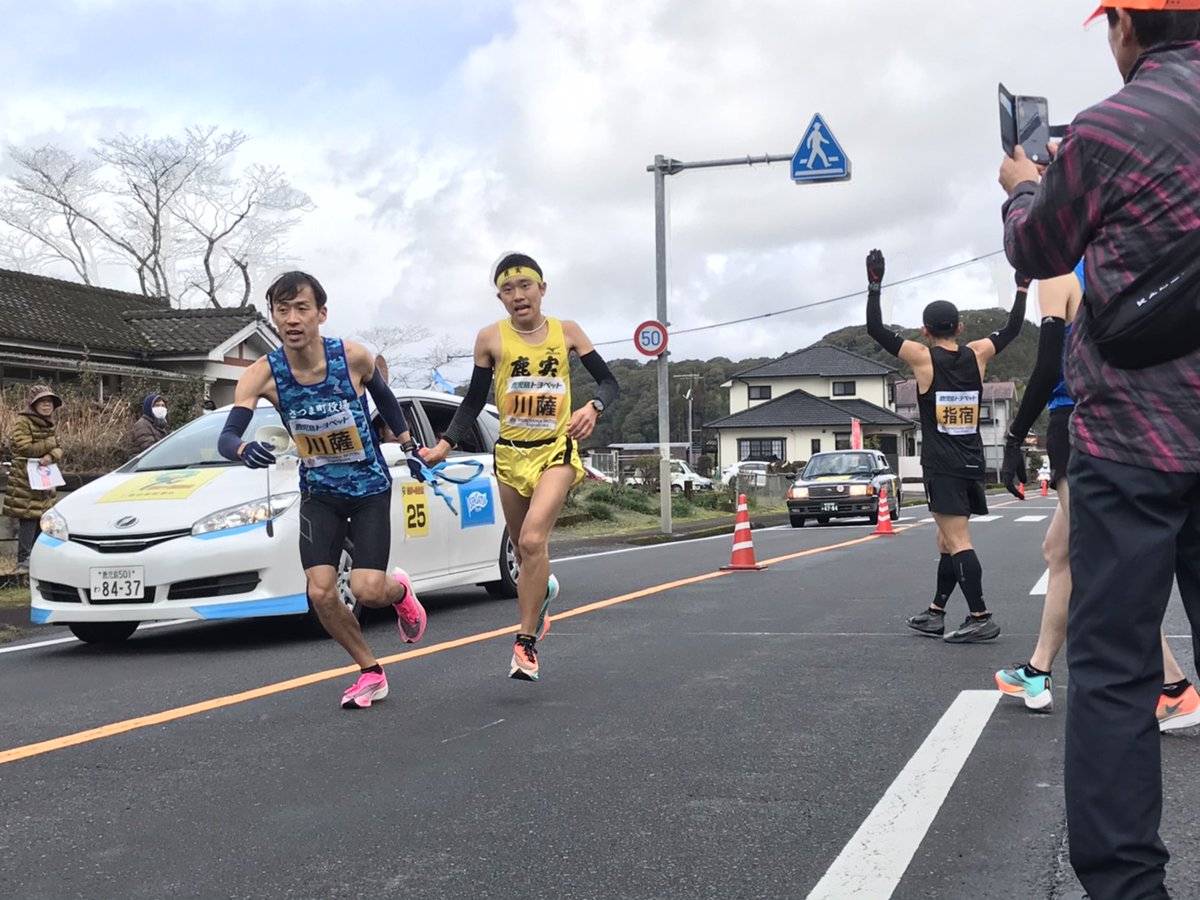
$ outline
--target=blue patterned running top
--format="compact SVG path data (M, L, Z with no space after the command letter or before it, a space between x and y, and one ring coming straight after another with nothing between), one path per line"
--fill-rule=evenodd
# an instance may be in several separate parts
M364 397L356 395L342 340L323 338L327 372L324 381L310 386L297 383L282 347L270 353L268 359L277 389L282 418L296 445L301 460L300 477L302 488L307 492L354 497L370 496L390 489L391 478L370 425Z

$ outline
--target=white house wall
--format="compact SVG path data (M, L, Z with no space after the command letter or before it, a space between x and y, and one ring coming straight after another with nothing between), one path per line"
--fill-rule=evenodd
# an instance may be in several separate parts
M762 400L749 401L749 386L770 386L772 399L776 399L795 390L802 390L822 399L861 399L884 408L889 408L887 382L883 376L847 376L834 378L825 376L807 376L803 377L782 377L734 379L730 387L729 400L729 414L734 414L768 401ZM856 394L833 397L833 381L855 381Z

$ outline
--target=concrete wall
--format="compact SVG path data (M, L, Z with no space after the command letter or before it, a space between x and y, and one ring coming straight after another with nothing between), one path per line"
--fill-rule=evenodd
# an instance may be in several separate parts
M883 376L863 376L830 378L818 376L799 378L750 378L746 380L736 379L731 383L729 399L730 405L729 414L733 414L768 401L749 401L748 386L770 386L772 399L776 399L794 390L801 390L824 399L861 399L889 409L887 383ZM855 381L856 393L846 396L833 397L831 384L835 381Z

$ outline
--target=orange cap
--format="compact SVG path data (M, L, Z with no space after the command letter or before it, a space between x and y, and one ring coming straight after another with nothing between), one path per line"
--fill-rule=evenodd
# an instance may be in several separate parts
M1120 8L1132 10L1155 11L1167 11L1200 10L1200 0L1104 0L1084 23L1085 27L1105 14L1107 8Z

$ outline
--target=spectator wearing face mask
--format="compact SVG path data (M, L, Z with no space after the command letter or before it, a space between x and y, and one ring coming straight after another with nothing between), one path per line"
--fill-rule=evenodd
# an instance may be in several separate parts
M167 433L167 402L160 393L151 393L144 398L142 406L143 415L134 423L131 434L131 447L132 455L139 454L163 439Z

